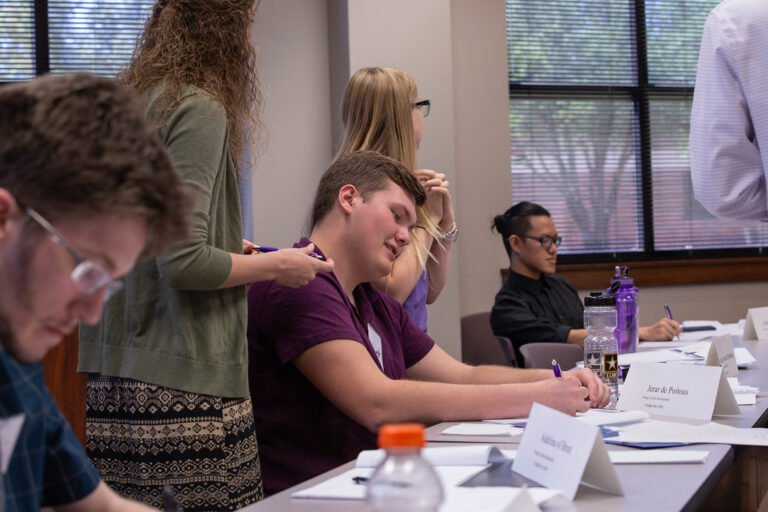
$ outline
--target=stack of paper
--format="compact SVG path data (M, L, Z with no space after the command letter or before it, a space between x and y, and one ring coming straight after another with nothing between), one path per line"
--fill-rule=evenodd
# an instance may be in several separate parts
M757 400L757 395L759 392L759 388L740 384L737 377L732 377L727 379L730 386L739 405L755 405Z

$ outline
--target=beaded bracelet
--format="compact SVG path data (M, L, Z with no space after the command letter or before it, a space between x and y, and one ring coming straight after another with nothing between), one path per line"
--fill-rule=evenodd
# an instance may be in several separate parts
M440 241L445 242L456 242L458 235L458 228L456 222L454 221L450 229L446 231L441 231L438 237Z

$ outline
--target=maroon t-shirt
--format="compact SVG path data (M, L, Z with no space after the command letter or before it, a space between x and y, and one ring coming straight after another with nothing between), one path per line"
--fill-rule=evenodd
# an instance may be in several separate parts
M372 358L387 376L393 379L406 379L405 369L421 360L434 346L434 341L410 320L402 306L367 283L357 286L353 293L357 307L353 309L334 274L320 273L309 285L290 289L275 282L254 283L248 292L249 312L248 325L250 389L257 431L265 492L273 494L354 459L360 451L376 448L376 435L344 414L322 395L293 365L292 360L309 348L328 341L339 339L355 340L365 346ZM369 326L380 336L383 368L369 337ZM297 246L307 245L308 241L304 238Z

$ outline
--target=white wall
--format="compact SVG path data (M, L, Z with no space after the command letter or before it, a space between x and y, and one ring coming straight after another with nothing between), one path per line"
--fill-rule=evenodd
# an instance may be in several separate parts
M269 130L269 146L257 165L253 188L256 241L283 246L293 243L303 228L317 182L334 154L332 131L339 132L337 112L344 83L354 70L369 65L394 66L405 70L415 77L422 96L433 99L433 109L425 124L425 135L418 155L419 165L445 172L451 181L460 232L448 283L437 304L429 307L430 332L451 355L460 356L459 317L472 313L489 310L501 282L498 270L508 264L498 236L489 231L493 216L510 207L509 140L504 0L261 0L260 19L254 29L254 39L260 47L261 73L266 103L264 118ZM641 322L648 325L661 317L661 304L669 302L677 319L716 319L735 322L749 307L768 305L768 287L763 283L697 286L641 289Z
M317 0L263 0L260 5L259 18L253 29L253 38L259 50L260 73L265 104L263 117L268 133L268 145L265 152L256 162L253 179L254 241L266 245L291 246L303 232L319 178L332 159L330 121L331 110L330 97L328 39L326 2Z
M452 0L455 109L455 145L457 176L456 188L461 236L457 245L460 259L459 282L462 315L491 310L494 296L501 283L499 269L508 265L499 235L489 229L494 215L502 213L510 206L511 194L508 100L505 18L504 0Z

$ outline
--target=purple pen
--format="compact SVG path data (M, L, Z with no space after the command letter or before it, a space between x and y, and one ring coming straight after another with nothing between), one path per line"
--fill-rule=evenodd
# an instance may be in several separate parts
M254 244L252 247L254 251L259 252L270 252L279 251L281 248L270 246L258 245ZM325 260L325 257L323 255L313 252L308 255L320 260Z
M669 320L674 320L669 307L668 304L665 303L663 306L666 316ZM680 337L678 336L680 335L676 336L676 337L679 342Z
M558 363L555 359L553 359L551 365L552 363L552 367L555 377L561 378L561 369Z

